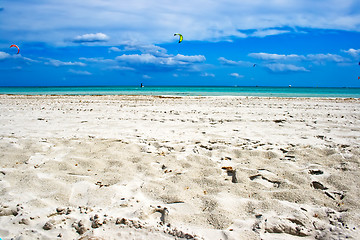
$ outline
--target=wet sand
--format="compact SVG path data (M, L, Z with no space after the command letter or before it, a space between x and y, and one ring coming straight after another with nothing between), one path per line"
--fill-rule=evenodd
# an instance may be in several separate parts
M40 96L0 95L0 239L175 239L331 239L360 238L360 99L210 97L101 96Z

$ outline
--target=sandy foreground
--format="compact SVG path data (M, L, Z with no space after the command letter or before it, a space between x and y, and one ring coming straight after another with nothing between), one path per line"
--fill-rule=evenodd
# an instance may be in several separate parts
M300 99L225 97L163 97L141 96L34 96L0 95L0 239L181 239L360 239L360 99L326 99L306 98Z

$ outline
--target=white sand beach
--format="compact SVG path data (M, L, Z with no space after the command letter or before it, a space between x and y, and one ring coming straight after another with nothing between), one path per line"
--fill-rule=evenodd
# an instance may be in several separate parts
M360 99L209 97L100 96L42 96L0 95L0 236L1 240L54 239L243 239L360 239Z

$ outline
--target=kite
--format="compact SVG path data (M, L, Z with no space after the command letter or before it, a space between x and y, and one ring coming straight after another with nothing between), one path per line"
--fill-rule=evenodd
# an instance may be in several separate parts
M253 64L253 68L254 67L258 64Z
M175 32L174 36L179 35L179 42L177 43L181 43L183 41L183 37L182 34L176 33Z
M360 75L358 78L359 81L360 77Z
M11 48L12 47L16 47L18 49L17 54L19 54L20 50L18 46L14 44L9 47Z

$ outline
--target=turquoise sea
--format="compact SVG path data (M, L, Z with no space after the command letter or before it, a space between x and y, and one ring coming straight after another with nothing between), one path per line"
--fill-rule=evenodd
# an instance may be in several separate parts
M0 94L14 94L37 95L162 95L185 96L249 96L272 97L320 97L343 98L360 98L360 88L330 88L308 87L235 87L191 86L146 86L142 88L138 86L88 86L84 87L0 87Z

